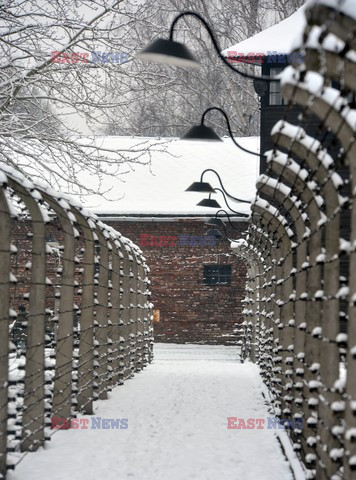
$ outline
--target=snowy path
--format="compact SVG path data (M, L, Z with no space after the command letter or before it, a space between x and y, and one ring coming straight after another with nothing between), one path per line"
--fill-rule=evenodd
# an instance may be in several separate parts
M91 429L57 431L45 449L27 455L21 463L7 476L11 480L97 480L184 480L188 479L207 480L292 480L292 475L284 458L273 430L227 430L227 417L232 416L240 418L265 418L269 416L261 394L261 381L253 364L241 365L236 359L235 347L176 345L157 344L155 348L155 359L153 364L110 394L110 400L95 402L95 415L104 418L128 418L128 429L95 430Z

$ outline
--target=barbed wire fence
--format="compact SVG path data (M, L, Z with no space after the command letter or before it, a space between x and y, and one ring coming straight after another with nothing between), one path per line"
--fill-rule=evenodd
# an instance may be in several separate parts
M272 133L275 149L267 153L267 171L257 181L257 197L253 204L248 238L233 245L233 251L246 262L248 271L246 288L243 357L259 363L263 377L272 398L275 414L284 420L304 419L304 426L288 430L294 448L305 466L307 478L348 480L356 478L356 215L356 112L355 107L356 85L356 23L355 8L350 7L351 2L320 0L309 5L306 10L307 25L300 50L305 63L291 65L284 70L281 77L281 89L288 108L301 107L297 125L292 125L284 117L274 126ZM307 134L308 127L316 118L319 124L312 135Z
M7 469L14 468L28 451L33 451L50 439L56 422L62 425L79 413L92 414L94 400L106 399L109 391L144 368L153 358L152 305L150 301L149 269L141 250L127 238L103 223L79 203L67 196L30 181L13 168L0 164L0 230L1 234L0 267L0 478L5 478Z

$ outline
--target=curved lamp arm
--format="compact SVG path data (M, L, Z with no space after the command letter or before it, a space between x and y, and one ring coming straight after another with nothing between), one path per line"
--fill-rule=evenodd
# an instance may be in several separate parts
M230 218L230 215L223 209L221 209L217 211L215 215L216 218L219 218L219 213L222 212L223 212L226 217L227 217L229 225L236 231L239 231L233 224ZM250 215L244 214L239 214L243 217L246 218Z
M218 191L222 193L224 200L226 204L229 209L230 210L234 213L238 214L238 215L246 217L246 218L250 216L249 215L244 213L239 212L232 209L229 205L227 201L226 196L223 190L219 189L220 188L215 188L215 191Z
M222 226L224 235L227 240L231 242L235 242L238 240L234 239L231 239L228 235L226 228L227 227L223 224Z
M227 196L233 200L237 201L241 203L246 203L250 204L253 202L246 200L245 200L235 197L231 195L226 191L224 187L221 179L219 175L215 170L211 169L207 169L203 171L201 175L200 182L204 181L203 180L203 177L205 173L210 171L211 172L215 173L218 178L220 184L222 189L226 195Z
M204 120L207 114L208 113L215 110L219 112L224 116L227 126L229 134L234 144L241 150L253 155L257 156L261 158L265 158L265 156L261 154L251 151L243 147L235 140L231 127L229 119L225 111L219 107L210 107L203 113L201 121L202 126L204 124Z
M179 14L173 21L171 25L170 36L170 40L173 40L174 28L178 20L184 16L188 15L196 18L200 20L205 27L210 37L214 47L217 53L220 58L230 69L236 73L240 74L242 77L261 80L270 81L276 80L276 78L264 75L260 76L256 76L242 71L238 69L233 67L225 58L221 53L221 49L214 36L213 32L211 28L205 19L199 14L195 12L191 11L186 11Z

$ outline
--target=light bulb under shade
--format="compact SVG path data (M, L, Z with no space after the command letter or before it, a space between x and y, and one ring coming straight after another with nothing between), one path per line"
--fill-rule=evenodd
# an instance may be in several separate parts
M199 124L201 125L196 125L190 128L181 139L182 140L188 140L219 141L223 141L215 132L213 129L203 124Z
M153 42L136 54L136 57L143 60L174 66L195 68L200 67L200 63L184 44L171 40L159 38Z

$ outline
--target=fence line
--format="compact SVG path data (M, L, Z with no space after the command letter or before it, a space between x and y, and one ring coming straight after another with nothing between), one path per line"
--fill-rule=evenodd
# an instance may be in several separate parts
M356 117L355 104L356 88L355 35L356 19L350 16L350 10L343 9L343 2L321 1L306 8L307 25L302 45L304 62L287 67L282 74L281 83L282 94L287 104L302 108L299 125L292 125L283 118L273 127L272 136L275 145L273 151L267 152L267 172L258 179L256 200L252 206L251 223L247 239L233 244L233 250L248 264L244 316L245 339L242 351L243 356L259 363L264 380L271 394L276 414L283 419L304 418L304 427L288 430L293 446L307 469L307 478L349 480L355 478L356 472L356 244ZM319 127L312 136L307 133L312 118L319 118Z
M0 227L1 235L0 264L0 476L5 477L7 469L13 468L25 452L35 450L50 438L53 419L69 420L79 413L93 414L93 401L106 398L109 391L144 368L152 359L153 332L148 273L149 269L140 249L117 231L103 223L76 201L63 194L31 182L13 168L0 164ZM13 243L15 229L17 237L18 247Z

